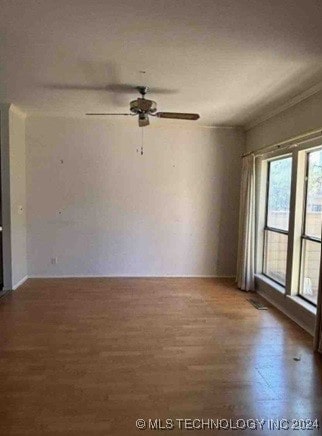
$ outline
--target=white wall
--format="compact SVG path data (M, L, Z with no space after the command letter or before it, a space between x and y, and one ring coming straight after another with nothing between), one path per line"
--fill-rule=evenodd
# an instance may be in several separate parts
M159 123L144 129L144 156L140 155L141 130L133 119L128 122L85 118L79 119L30 116L27 120L26 138L27 144L27 184L28 268L30 276L126 275L130 276L201 275L234 275L236 262L240 171L240 156L244 150L244 134L238 129L215 129L184 125ZM51 258L57 258L57 264L51 264Z
M25 115L12 105L9 112L9 144L10 166L10 206L11 228L11 252L12 274L12 288L15 288L20 282L26 278L27 274L26 241L26 173L25 138Z
M248 151L250 151L288 139L312 130L318 129L322 127L322 92L320 92L294 106L258 125L246 132L246 147Z

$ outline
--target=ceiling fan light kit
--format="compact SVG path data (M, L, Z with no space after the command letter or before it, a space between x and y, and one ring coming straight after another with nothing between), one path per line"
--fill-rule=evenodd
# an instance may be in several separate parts
M134 114L142 113L146 112L151 114L156 112L157 108L156 102L143 98L139 98L130 102L130 108L131 112L136 113Z
M144 127L150 124L149 120L149 116L154 116L159 118L170 119L192 120L197 120L200 118L199 114L191 113L165 112L157 112L157 102L144 98L149 89L147 86L139 86L135 88L142 96L130 102L130 113L88 113L85 115L98 116L102 115L105 116L113 116L117 115L122 116L138 116L138 123L139 127Z
M138 116L139 114L138 122L140 127L142 127L146 126L150 124L149 121L148 115L145 113L139 113Z

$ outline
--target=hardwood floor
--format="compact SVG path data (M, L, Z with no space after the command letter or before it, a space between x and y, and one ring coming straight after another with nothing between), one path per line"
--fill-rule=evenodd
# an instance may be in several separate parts
M298 326L271 307L266 311L258 311L246 300L250 296L237 290L230 279L33 279L24 284L20 289L0 300L1 359L0 364L0 435L127 435L160 433L155 430L136 430L135 423L138 418L162 419L161 426L166 418L234 419L238 418L289 419L322 418L322 358L312 353L312 338ZM168 433L172 435L197 434L279 434L268 430L268 422L262 430L204 431L179 429L179 422L174 420L175 428ZM318 429L303 433L319 435Z

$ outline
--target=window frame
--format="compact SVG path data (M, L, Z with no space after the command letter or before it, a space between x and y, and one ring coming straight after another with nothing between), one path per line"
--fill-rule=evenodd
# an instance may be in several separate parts
M298 275L299 273L298 286L298 291L297 295L301 298L306 302L316 307L318 305L311 300L307 298L301 293L303 281L304 263L304 249L305 241L310 241L314 243L318 243L320 246L320 251L322 247L322 234L320 238L319 238L306 234L307 212L308 195L309 169L310 164L309 161L309 155L314 152L322 150L322 144L319 148L319 146L305 150L305 171L303 191L303 199L302 222L302 229L300 237L300 257L299 268Z
M305 168L304 193L303 213L302 224L302 234L301 236L305 239L311 240L314 242L321 242L322 237L318 238L306 234L307 207L308 197L308 193L309 171L309 157L310 153L316 152L318 151L322 151L322 144L320 147L316 147L316 148L305 151L305 157L306 163Z
M265 272L265 268L267 253L266 255L267 241L267 232L271 232L279 234L282 234L288 238L289 238L289 222L288 225L288 230L281 229L273 227L268 225L269 202L270 184L270 168L272 162L286 159L291 158L291 165L293 160L292 154L288 153L281 156L275 156L270 159L267 159L266 162L267 167L266 170L266 183L265 206L265 211L264 226L263 230L264 234L263 236L262 263L262 273L263 275L284 288L287 284L281 282L270 276ZM292 170L291 172L291 181L292 179ZM291 193L291 185L290 187L290 195ZM291 212L289 211L289 217Z
M312 313L316 313L316 306L311 302L300 297L299 293L300 285L300 274L302 266L301 247L301 238L303 226L304 200L304 185L306 170L306 163L305 156L311 151L315 151L322 147L322 135L314 138L292 143L288 143L286 147L282 147L269 152L264 153L256 159L256 230L255 254L256 258L255 269L255 274L258 279L263 279L257 282L261 289L263 281L268 284L269 288L285 297L290 297L294 302L299 303L302 301L304 305L311 307ZM266 218L267 210L268 186L267 182L268 178L268 165L271 161L292 156L291 192L287 251L288 251L286 275L286 281L285 285L281 284L262 272L264 269L265 229L267 222ZM274 230L280 232L279 229L271 228ZM295 173L298 177L293 177Z

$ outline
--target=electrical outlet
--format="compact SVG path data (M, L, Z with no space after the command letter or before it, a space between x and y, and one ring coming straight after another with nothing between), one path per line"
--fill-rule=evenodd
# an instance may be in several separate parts
M58 258L56 257L52 257L51 259L51 263L52 265L56 265L58 261Z

